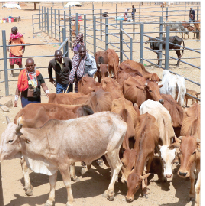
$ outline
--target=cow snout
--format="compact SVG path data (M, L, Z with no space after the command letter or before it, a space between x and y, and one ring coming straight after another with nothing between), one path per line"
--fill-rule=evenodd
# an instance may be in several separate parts
M133 202L134 200L134 198L130 197L126 197L126 201L129 203Z
M187 172L183 172L179 171L179 176L185 177L187 174Z
M164 104L164 100L162 98L161 100L160 98L159 103Z
M166 174L166 178L171 178L172 176L172 174Z

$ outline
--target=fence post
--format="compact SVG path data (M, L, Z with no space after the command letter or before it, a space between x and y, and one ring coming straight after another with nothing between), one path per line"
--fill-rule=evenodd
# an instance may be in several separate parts
M123 30L123 23L121 19L120 21L120 62L123 62L123 33L122 28Z
M166 7L166 21L168 21L168 7Z
M166 42L165 51L166 49L165 58L165 70L169 70L169 26L166 26Z
M116 25L117 23L117 3L116 5Z
M47 33L49 36L49 8L47 8Z
M69 38L70 46L72 49L72 16L71 11L71 7L69 4Z
M144 27L143 23L140 23L140 63L143 64L143 33Z
M106 16L105 21L105 50L108 50L108 19Z
M94 39L93 40L94 48L93 52L94 50L94 55L95 57L96 49L96 18L97 17L93 16L93 35Z
M46 21L47 17L46 7L44 7L44 26L45 26L44 30L46 33L46 28L47 24L46 26L47 19Z
M197 21L198 19L198 5L197 7Z
M94 5L92 1L92 14L94 18Z
M59 43L60 41L60 10L58 10L58 24L59 30L58 28L59 34Z
M64 26L66 29L66 20L65 17L66 19L65 11L64 12Z
M41 24L40 17L41 19L40 10L40 5L39 7L39 31L41 28Z
M63 48L63 55L65 55L65 57L68 57L69 55L68 40ZM66 29L64 26L62 29L62 42L64 42L66 38Z
M51 8L51 39L52 37L52 22L53 10L51 6Z
M86 15L84 13L84 43L86 47Z
M130 60L133 60L133 54L132 56L133 52L133 40L134 39L130 38Z
M43 5L42 7L42 17L41 15L42 20L41 24L42 24L41 28L43 32Z
M102 9L100 9L100 27L101 39L102 41Z
M76 13L75 22L75 32L77 38L78 32L78 13Z
M159 51L158 55L159 59L159 67L162 67L162 40L161 42L163 35L163 17L160 17L159 20L160 23L159 28L159 40L160 38L159 47Z
M3 45L4 61L4 72L5 88L5 95L8 96L9 94L8 78L7 67L7 50L6 39L6 35L5 30L2 30L2 37Z
M2 180L1 175L2 177L1 172L1 162L0 164L0 205L4 206L2 205L4 205L4 202L3 191L2 186Z

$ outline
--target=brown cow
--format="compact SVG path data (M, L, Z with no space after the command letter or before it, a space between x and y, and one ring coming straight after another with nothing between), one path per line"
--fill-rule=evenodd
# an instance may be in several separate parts
M180 135L182 136L186 136L191 135L195 136L195 138L200 139L200 126L201 122L200 111L200 105L197 103L195 103L195 104L188 108L185 108L183 116L181 131Z
M115 99L119 98L124 97L122 88L118 82L117 84L117 81L112 78L108 77L104 77L106 78L103 78L102 83L101 81L102 88L104 91L109 92L111 93L112 99L112 100Z
M54 93L50 93L49 95L49 99L48 103L64 104L68 105L72 105L74 104L73 102L75 98L84 97L88 96L82 93L60 93L58 94Z
M196 92L196 91L188 89L186 89L185 100L185 105L187 108L188 102L188 100L191 99L192 101L192 106L194 103L198 103L198 100L188 95L189 94L196 97L197 98L199 98L197 97L201 94Z
M95 57L96 63L97 65L102 64L108 64L108 69L110 78L112 75L113 72L114 74L115 79L117 75L117 71L119 63L119 58L116 52L112 49L109 49L105 51L100 51L96 52Z
M125 70L123 70L119 69L117 73L117 82L122 86L124 85L124 81L128 79L130 77L136 77L138 75L142 77L142 74L137 70L133 70L128 64Z
M157 82L146 80L145 77L135 76L137 77L130 77L126 80L124 82L124 97L134 103L138 103L136 104L140 107L141 104L147 99L153 99L154 101L158 101L163 104L163 100L159 92L159 87Z
M119 66L119 70L128 70L132 69L133 70L137 70L139 73L140 74L147 79L154 81L160 81L160 80L157 74L155 73L151 73L147 71L143 64L139 63L135 62L137 61L131 60L126 60L122 62Z
M96 82L94 78L92 77L83 77L81 78L83 79L79 80L78 85L78 92L82 93L86 95L87 95L93 91L97 91L97 90L101 89L101 84Z
M200 37L201 25L200 20L196 20L198 21L195 21L194 26L194 32L195 30L194 36L194 38L196 34L196 38L198 38L200 39Z
M76 24L75 22L72 26L72 36L74 36L75 38L76 34L75 31L76 33ZM80 30L80 23L78 21L78 33Z
M137 156L135 164L134 169L128 176L127 181L127 194L126 198L128 202L130 202L134 200L134 194L136 193L142 183L142 189L143 193L146 197L147 177L151 174L147 172L151 171L150 170L150 165L154 155L155 149L157 147L159 138L159 129L157 125L156 120L153 116L148 113L144 113L146 114L140 115L139 123L136 128L135 131L136 145L135 147L137 152ZM146 164L146 171L144 171L144 167Z
M191 186L189 194L190 199L194 199L195 197L195 181L197 176L200 171L200 143L201 142L197 141L196 137L192 136L181 136L180 139L181 137L180 153L180 157L181 165L179 169L178 174L179 176L185 178L185 177L189 177L191 182Z
M117 98L119 99L114 99L112 102L111 112L113 112L121 115L125 122L127 122L127 132L125 137L123 143L122 147L125 149L129 148L129 138L134 137L135 133L135 127L137 124L137 122L140 112L138 108L138 113L133 106L132 102L129 101L124 98Z
M183 108L178 104L176 100L174 100L172 96L167 94L161 94L162 97L164 101L163 106L168 110L172 120L172 125L174 129L176 136L178 137L180 136L180 132L182 124L183 116Z
M97 78L98 78L98 83L101 83L101 79L105 77L108 77L108 65L106 64L99 64L98 70L97 71L94 75L94 79Z
M51 119L56 119L63 120L74 119L82 116L86 116L94 113L89 106L83 105L66 105L51 103L33 103L27 105L18 112L14 119L14 123L17 124L17 120L21 115L24 126L24 128L38 128L42 127L45 123Z
M109 92L105 92L105 91L101 89L95 92L91 92L91 93L88 99L85 103L85 105L87 105L91 107L94 112L111 111L112 99L111 93Z

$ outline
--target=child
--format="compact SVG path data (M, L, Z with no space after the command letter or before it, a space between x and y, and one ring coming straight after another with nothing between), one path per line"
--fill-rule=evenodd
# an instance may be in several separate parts
M14 76L14 64L16 64L20 67L18 68L22 68L22 56L25 50L25 46L16 46L14 47L10 47L10 53L9 57L16 57L10 59L10 69L12 69L11 72L11 76ZM9 45L22 44L26 44L21 33L17 32L17 27L12 27L11 30ZM9 49L8 50L9 52Z

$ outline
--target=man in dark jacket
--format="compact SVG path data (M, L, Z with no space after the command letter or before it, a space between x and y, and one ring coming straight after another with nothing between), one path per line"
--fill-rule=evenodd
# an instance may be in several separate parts
M48 71L49 75L49 81L54 84L56 85L56 93L65 93L67 89L67 93L70 92L72 92L72 84L69 85L69 75L72 68L72 62L70 58L68 57L62 57L62 51L58 50L56 50L55 53L55 58L49 61ZM55 70L56 74L56 81L53 79L52 74L52 68ZM69 86L69 90L68 88Z

